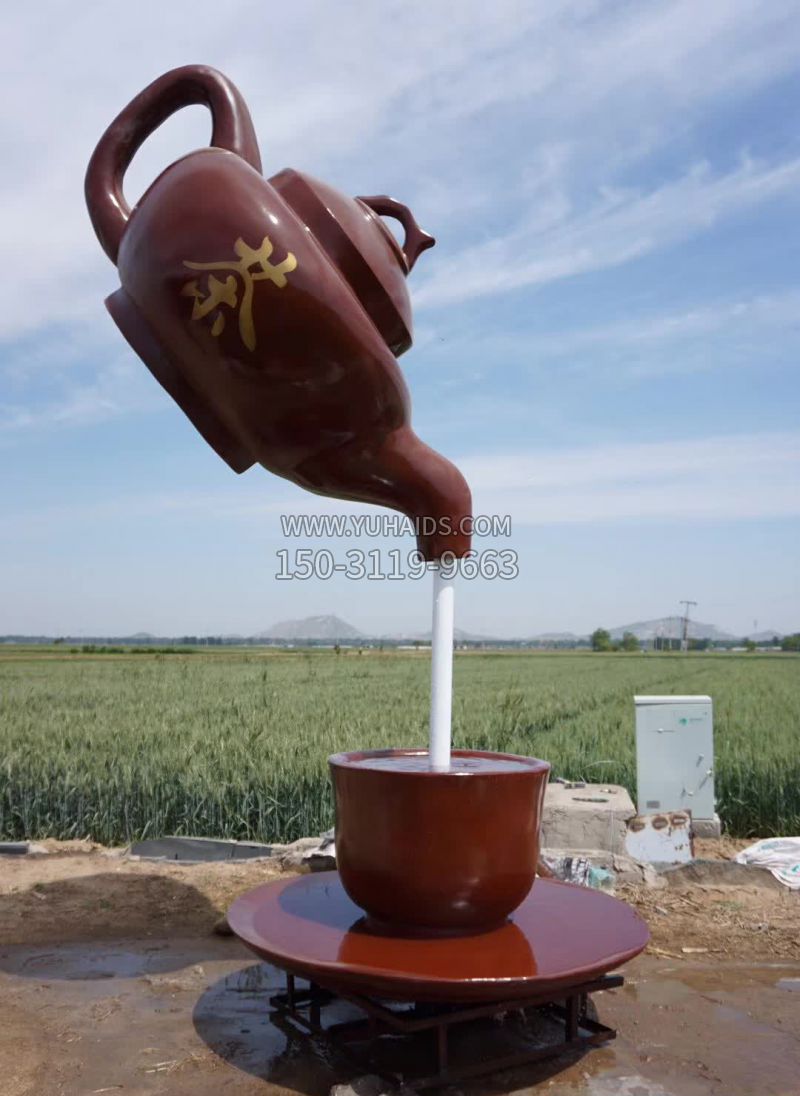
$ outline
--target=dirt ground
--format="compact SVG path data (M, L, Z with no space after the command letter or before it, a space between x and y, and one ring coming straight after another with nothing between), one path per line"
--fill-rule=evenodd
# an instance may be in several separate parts
M264 1096L283 1090L323 1096L331 1085L354 1075L326 1049L270 1022L265 997L282 983L278 971L258 962L235 940L213 931L236 894L282 874L277 861L189 865L143 862L83 843L46 843L48 855L0 859L0 1096L83 1096L90 1093ZM647 953L627 966L625 987L596 998L601 1020L620 1029L617 1041L582 1057L505 1073L489 1082L461 1087L474 1096L536 1088L558 1096L798 1096L800 1086L800 900L763 872L746 884L722 883L711 866L657 889L627 886L616 893L639 908L653 934ZM707 860L723 860L744 843L703 842L696 852Z
M47 842L48 855L4 858L0 861L0 941L9 944L38 944L52 941L53 925L58 925L59 943L169 934L179 927L183 937L209 934L237 895L282 874L278 859L184 865L171 862L146 862L125 857L122 850L110 850L85 842ZM710 960L743 956L759 961L800 960L800 895L790 893L766 872L754 872L752 884L734 886L719 881L709 865L696 871L698 879L658 888L621 886L615 894L636 907L647 920L652 936L649 953L672 958L706 954ZM725 838L696 842L696 856L701 861L728 859L749 842Z
M182 936L206 936L238 894L282 874L278 860L268 860L181 865L176 863L139 861L125 857L122 850L108 850L82 842L47 842L42 842L50 854L0 859L0 941L12 944L38 944L52 941L53 927L58 925L58 941L62 943L113 938L170 935L179 929Z

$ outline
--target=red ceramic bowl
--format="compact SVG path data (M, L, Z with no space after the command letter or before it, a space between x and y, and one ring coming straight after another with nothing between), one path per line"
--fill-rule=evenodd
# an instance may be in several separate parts
M375 920L407 929L465 931L494 927L503 922L528 894L534 882L538 856L541 813L550 767L547 762L515 755L463 750L454 750L452 768L444 773L429 770L427 752L416 748L336 754L329 759L335 792L337 864L342 883L350 898Z

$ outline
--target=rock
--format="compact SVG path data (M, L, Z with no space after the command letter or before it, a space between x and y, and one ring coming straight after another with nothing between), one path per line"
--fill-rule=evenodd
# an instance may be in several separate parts
M320 837L303 837L289 844L280 855L280 865L283 870L308 871L310 867L303 862L305 855L319 848L321 841Z
M304 857L303 862L310 872L331 871L336 869L337 864L335 854L327 854L314 851Z
M364 1075L353 1080L349 1083L334 1085L330 1090L329 1096L384 1096L388 1087L384 1081L376 1075Z
M625 854L612 853L604 849L545 848L539 853L547 865L562 862L567 859L581 859L589 862L592 867L614 873L614 884L630 884L660 887L665 885L662 877L651 865L638 862Z
M303 862L308 865L310 872L322 871L335 870L337 865L336 860L335 835L334 830L330 829L321 836L319 847L311 850L304 855Z
M334 870L336 865L334 831L330 830L320 836L301 838L289 845L280 858L282 870L292 870L304 872L312 872Z
M415 1090L407 1085L393 1086L376 1075L365 1075L354 1079L350 1083L334 1085L330 1090L329 1096L415 1096Z
M614 854L612 858L613 869L617 875L618 882L628 884L644 885L656 887L662 886L663 882L659 873L651 864L638 860L626 854Z
M541 856L549 867L560 864L568 860L585 860L594 868L614 873L616 881L642 883L642 865L621 854L615 854L603 849L548 848L541 849ZM560 878L559 872L554 872L556 877Z

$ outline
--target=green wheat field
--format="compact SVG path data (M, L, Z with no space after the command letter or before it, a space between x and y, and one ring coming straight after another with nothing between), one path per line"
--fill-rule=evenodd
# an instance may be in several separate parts
M87 838L114 845L147 835L186 834L280 841L320 832L333 822L326 759L331 752L351 748L421 745L426 741L429 661L426 652L227 649L174 653L71 654L61 648L6 648L0 650L0 838ZM614 654L515 652L463 652L455 660L454 744L534 755L551 761L554 775L623 784L635 792L634 693L709 693L714 699L718 804L727 831L738 836L800 833L800 656L777 654Z

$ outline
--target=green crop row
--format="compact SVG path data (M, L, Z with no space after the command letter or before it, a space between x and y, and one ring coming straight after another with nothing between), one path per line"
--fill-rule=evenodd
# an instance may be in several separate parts
M237 650L195 653L192 658L73 656L64 651L10 649L0 655L0 838L85 837L116 844L141 836L174 833L282 841L321 831L333 822L326 758L336 750L422 744L426 741L429 661L423 652L334 653L322 650L288 653ZM710 693L715 703L716 787L720 813L729 832L740 836L800 833L800 659L793 655L498 653L459 653L455 664L454 739L457 746L532 754L550 760L555 776L620 783L635 791L634 693Z

